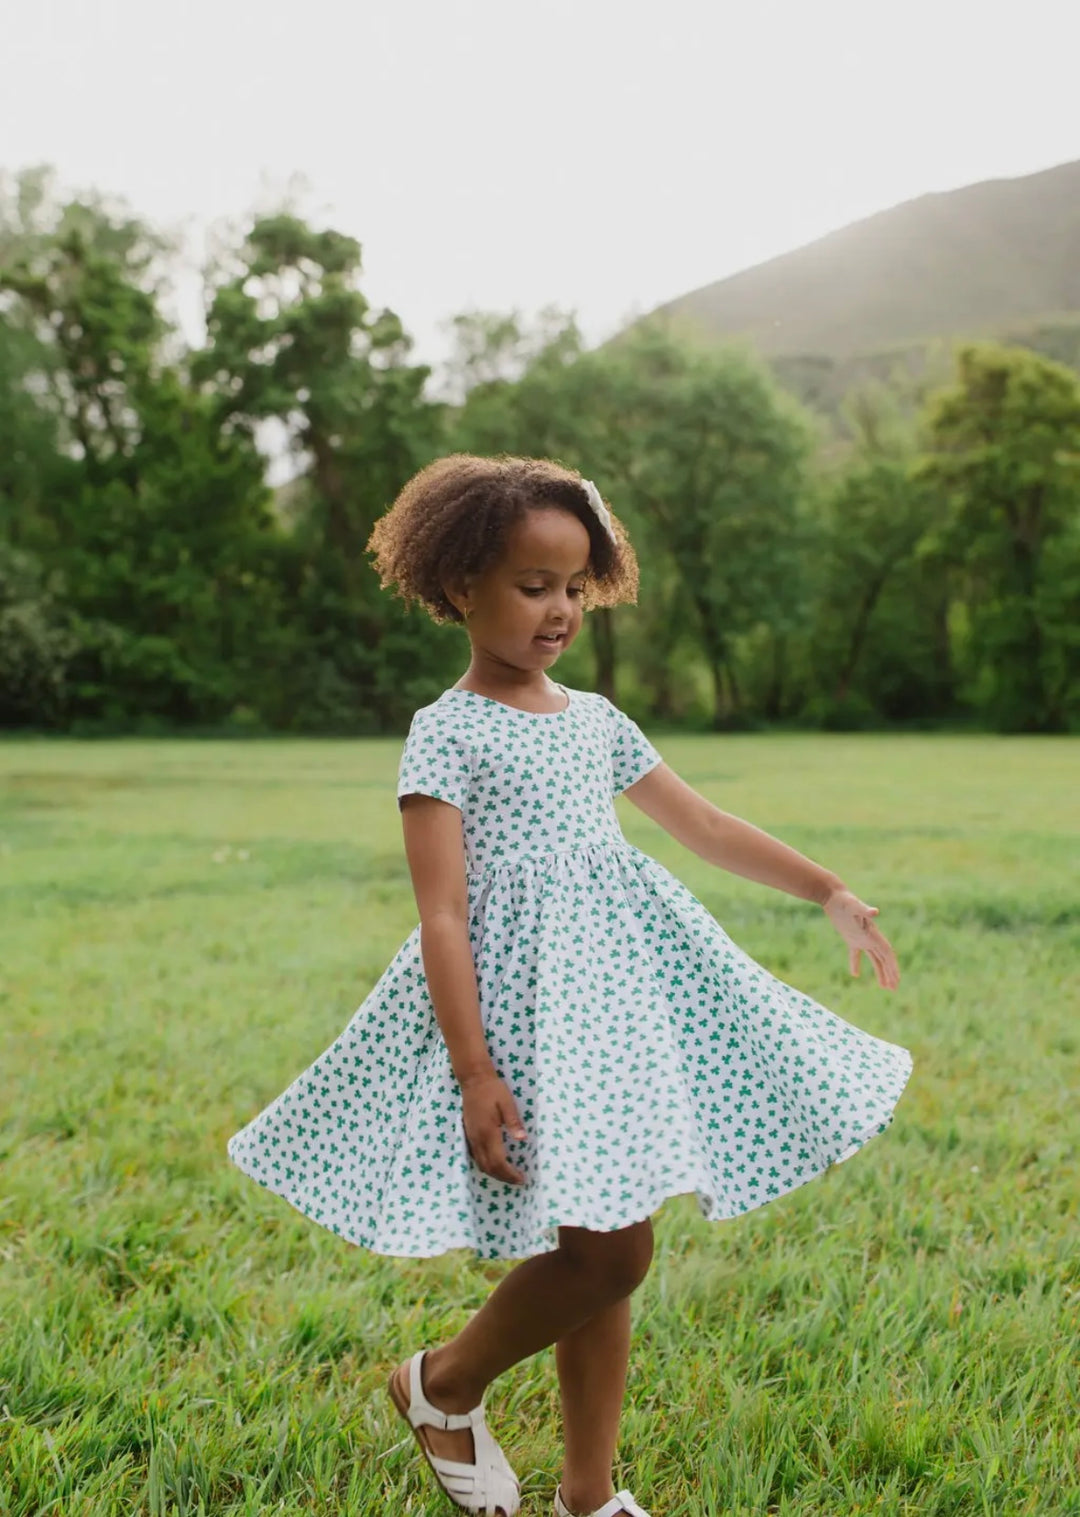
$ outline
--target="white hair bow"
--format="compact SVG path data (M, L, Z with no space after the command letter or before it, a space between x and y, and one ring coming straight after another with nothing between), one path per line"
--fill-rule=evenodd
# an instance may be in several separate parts
M611 519L610 513L604 503L599 491L592 480L581 479L590 505L613 544L617 542Z

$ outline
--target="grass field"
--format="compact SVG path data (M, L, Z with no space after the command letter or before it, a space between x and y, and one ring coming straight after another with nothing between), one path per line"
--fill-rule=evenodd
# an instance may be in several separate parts
M400 739L359 742L0 742L0 1511L7 1517L293 1513L452 1514L383 1391L392 1364L456 1331L513 1263L480 1263L464 1250L429 1260L386 1259L349 1246L240 1174L225 1156L226 1139L333 1042L416 920L393 792ZM657 1216L653 1269L633 1298L635 1336L616 1478L656 1517L696 1514L1080 1514L1080 1183L1080 846L1080 743L1066 739L842 735L658 738L664 757L703 793L833 868L872 905L898 953L903 980L894 994L848 974L846 947L817 907L721 872L684 850L623 798L616 803L626 834L682 878L748 953L852 1022L912 1049L916 1069L890 1129L859 1155L803 1188L731 1223L706 1224L691 1195L672 1198ZM506 1372L488 1391L491 1424L524 1482L523 1517L550 1513L560 1457L557 1381L550 1349Z

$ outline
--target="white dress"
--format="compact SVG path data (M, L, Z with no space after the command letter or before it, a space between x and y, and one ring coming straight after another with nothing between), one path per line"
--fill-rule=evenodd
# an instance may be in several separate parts
M528 713L468 690L450 689L415 713L401 758L397 792L434 794L462 810L471 938L485 1037L495 1067L514 1095L527 1137L503 1136L508 1158L527 1180L520 1186L488 1176L471 1159L462 1122L462 1098L427 988L417 924L333 1044L227 1142L229 1158L246 1174L331 1231L378 1254L427 1257L466 1247L483 1259L520 1258L557 1248L559 1225L614 1230L652 1215L668 1196L693 1192L706 1219L720 1221L756 1208L819 1175L887 1127L913 1066L909 1051L858 1029L774 975L739 949L699 900L660 863L623 835L612 799L662 760L636 724L601 695L562 687L569 703L560 713Z

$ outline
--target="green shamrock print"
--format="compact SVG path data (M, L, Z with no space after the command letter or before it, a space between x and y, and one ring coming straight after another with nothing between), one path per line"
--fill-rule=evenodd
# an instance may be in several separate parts
M344 1239L383 1255L427 1257L466 1247L482 1259L521 1258L557 1248L560 1224L610 1231L649 1217L670 1196L692 1192L706 1220L725 1220L772 1201L848 1157L888 1126L912 1068L911 1053L855 1027L773 975L740 950L697 898L660 863L625 839L612 800L662 760L637 724L600 694L564 688L569 704L556 713L528 713L468 690L450 689L415 714L400 758L397 795L420 791L460 808L466 853L470 935L488 1049L517 1102L527 1137L505 1139L508 1159L526 1175L523 1187L489 1177L474 1164L466 1145L460 1092L427 989L417 924L336 1040L272 1102L227 1141L228 1156L245 1174Z

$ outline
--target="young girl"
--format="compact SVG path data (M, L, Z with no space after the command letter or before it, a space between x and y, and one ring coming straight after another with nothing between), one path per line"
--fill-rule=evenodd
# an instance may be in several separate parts
M754 962L670 872L623 836L612 799L621 792L681 842L712 864L818 904L846 943L853 975L865 952L883 988L897 987L897 960L868 906L832 872L708 801L671 770L637 725L602 695L554 683L548 672L579 633L586 608L636 601L639 568L626 532L589 480L548 460L451 455L416 474L370 536L381 583L467 630L472 656L460 681L415 712L401 758L396 794L420 920L336 1042L227 1145L241 1170L338 1235L380 1254L430 1257L465 1246L484 1259L522 1259L454 1339L417 1350L396 1368L387 1387L445 1493L465 1511L512 1517L521 1502L518 1478L484 1422L485 1388L510 1366L554 1343L566 1447L554 1513L649 1517L627 1489L614 1490L612 1467L628 1363L631 1295L648 1270L653 1248L651 1217L667 1197L692 1192L705 1218L718 1222L767 1203L845 1159L888 1125L913 1065L908 1051L857 1029Z

